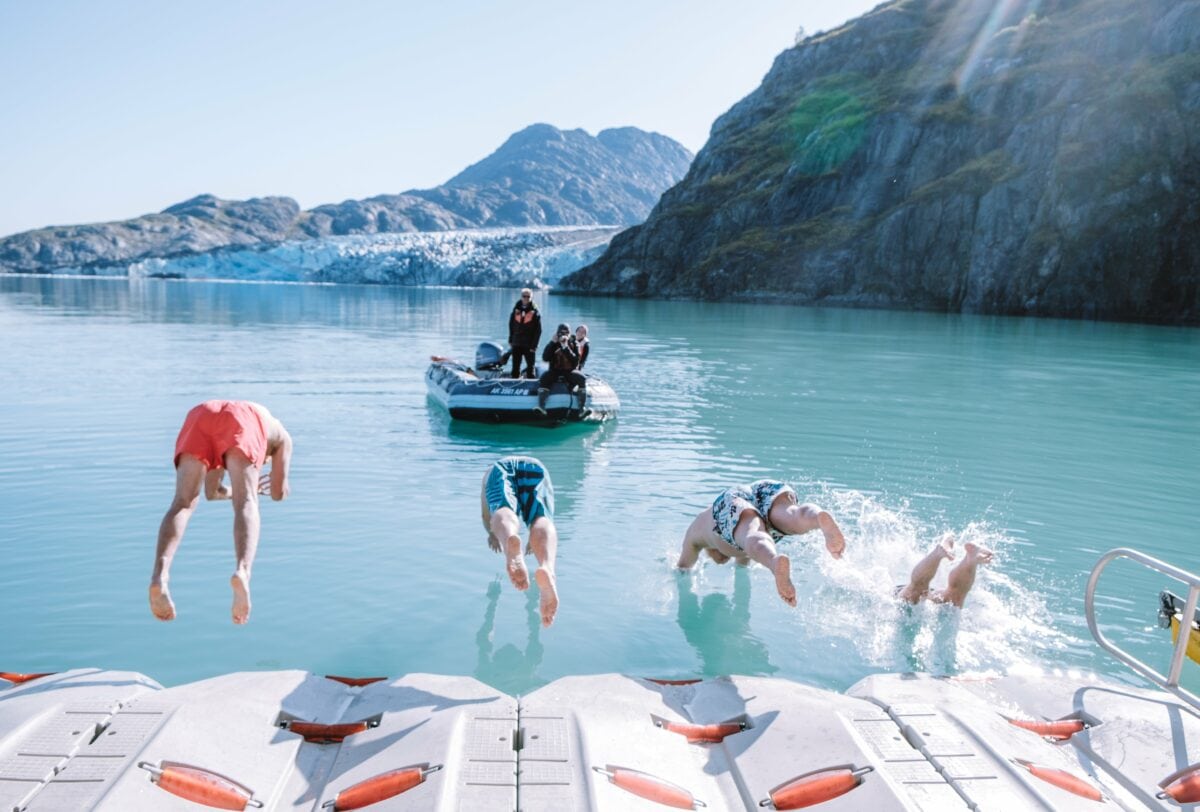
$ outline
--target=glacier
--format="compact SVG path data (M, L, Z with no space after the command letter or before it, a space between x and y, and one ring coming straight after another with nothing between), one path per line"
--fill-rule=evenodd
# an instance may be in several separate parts
M478 287L513 286L547 287L598 258L621 226L539 226L342 236L283 242L273 245L218 249L202 253L100 266L58 268L52 273L153 278L435 286L441 285Z

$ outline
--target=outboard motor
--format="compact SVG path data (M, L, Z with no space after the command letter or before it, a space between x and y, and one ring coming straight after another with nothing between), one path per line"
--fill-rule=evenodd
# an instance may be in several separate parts
M495 342L487 341L480 343L477 347L475 357L475 368L481 370L489 370L499 368L504 349L501 345Z

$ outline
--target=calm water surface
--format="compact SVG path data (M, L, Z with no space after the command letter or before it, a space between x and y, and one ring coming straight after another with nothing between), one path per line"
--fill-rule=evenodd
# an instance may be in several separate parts
M1196 526L1200 489L1200 331L1177 328L920 314L541 297L547 323L587 321L593 337L592 370L611 381L624 402L620 420L598 428L537 429L460 424L426 398L423 375L431 352L469 357L477 340L502 337L515 292L0 277L0 545L0 670L37 671L89 666L136 670L170 685L235 670L295 668L346 674L462 673L519 694L566 674L608 672L674 677L732 673L782 676L840 690L878 670L978 671L1065 667L1124 673L1091 643L1082 616L1083 587L1094 560L1112 546L1134 546L1192 570L1200 568ZM231 625L227 580L233 565L229 504L202 502L176 559L172 585L180 618L166 625L151 618L145 596L158 523L172 496L172 442L188 407L211 397L261 400L283 420L296 440L291 500L265 504L251 623ZM838 515L851 545L844 562L832 562L814 537L788 540L801 601L795 610L779 601L765 569L708 565L685 577L671 571L684 527L727 484L767 476L785 478ZM501 559L487 550L478 512L479 481L492 459L511 452L537 455L549 466L557 488L562 610L551 630L538 628L534 595L519 595L504 579ZM962 613L930 608L901 613L888 598L931 539L952 529L998 550ZM1102 582L1101 621L1110 634L1162 668L1169 639L1154 626L1157 592L1168 582L1119 563Z

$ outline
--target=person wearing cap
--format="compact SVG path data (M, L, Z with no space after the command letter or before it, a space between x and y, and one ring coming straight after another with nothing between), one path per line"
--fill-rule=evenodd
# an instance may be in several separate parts
M512 364L511 377L516 378L520 377L522 358L525 362L527 378L533 378L535 374L535 362L537 346L540 341L542 330L540 313L532 298L532 289L524 288L510 315L508 341Z
M516 589L523 591L529 589L529 576L523 556L532 551L539 564L534 576L539 588L541 622L546 628L552 624L559 602L556 585L555 564L557 533L553 520L554 506L554 492L549 473L543 464L535 458L526 456L507 456L492 463L484 477L481 492L481 519L488 532L487 542L490 549L505 554L507 575ZM519 532L522 521L529 530L528 546L523 550Z
M763 565L773 574L778 594L790 606L796 606L796 591L790 575L790 557L777 551L776 542L786 535L801 534L817 529L822 531L828 551L835 559L841 558L846 546L844 536L831 514L814 504L800 504L795 489L786 483L774 480L759 480L747 485L734 485L719 494L710 508L702 510L686 531L677 567L685 570L694 567L702 551L718 564L724 564L732 558L744 565L753 560Z
M168 587L170 565L203 490L208 500L230 499L233 505L236 566L230 583L233 591L232 619L235 624L247 623L250 613L250 577L260 532L258 496L265 493L278 502L289 494L288 474L293 440L281 423L262 405L247 401L209 400L189 410L176 441L174 459L176 471L175 496L160 525L149 595L150 608L157 619L170 622L177 614ZM270 472L261 474L260 469L270 460ZM227 470L231 482L227 488L222 481Z
M542 359L549 367L539 378L538 403L535 410L545 415L545 408L551 385L559 381L564 381L568 388L569 394L573 389L578 394L581 412L585 410L586 398L586 378L578 371L580 356L575 338L571 333L570 325L563 323L558 325L555 336L545 347L542 354Z

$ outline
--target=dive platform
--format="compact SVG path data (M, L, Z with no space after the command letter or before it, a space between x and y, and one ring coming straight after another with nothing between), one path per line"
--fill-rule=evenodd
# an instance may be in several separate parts
M1147 689L1075 671L1003 676L941 677L913 673L872 675L841 694L777 678L738 676L676 681L615 674L562 677L525 696L512 697L471 678L413 673L398 678L322 676L302 671L240 672L168 688L141 674L85 668L53 674L0 673L0 812L182 812L211 809L521 812L798 809L936 812L956 810L1185 810L1200 802L1200 701L1166 676ZM1200 578L1189 585L1183 618L1193 614L1200 590Z

